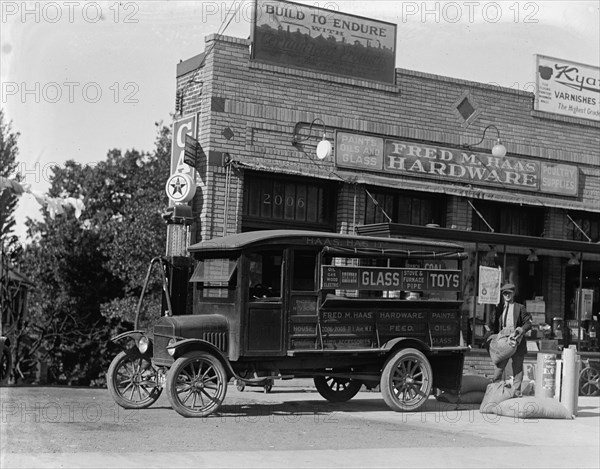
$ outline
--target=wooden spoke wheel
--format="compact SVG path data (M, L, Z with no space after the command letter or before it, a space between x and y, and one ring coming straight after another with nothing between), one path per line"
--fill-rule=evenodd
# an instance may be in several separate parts
M579 383L579 389L581 395L590 396L595 396L600 394L600 372L592 367L586 367L580 372Z
M141 409L146 408L153 404L160 396L162 389L158 381L158 373L153 367L149 357L134 350L120 352L113 360L107 372L107 386L115 402L122 407L128 409Z
M186 417L205 417L218 410L226 395L228 379L223 365L215 356L205 352L193 352L177 359L169 371L167 378L167 395L174 409L180 414Z
M345 402L353 398L359 391L362 385L362 381L339 377L323 376L317 376L313 378L315 386L320 395L331 402Z
M424 354L416 349L408 348L394 353L385 364L381 377L380 386L384 400L389 407L395 411L416 411L426 402L431 392L433 379L432 368Z

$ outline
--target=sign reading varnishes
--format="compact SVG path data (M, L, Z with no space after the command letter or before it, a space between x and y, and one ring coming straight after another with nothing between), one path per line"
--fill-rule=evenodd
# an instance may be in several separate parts
M383 82L395 83L395 59L396 25L394 24L285 1L273 0L257 0L253 29L252 52L253 59L260 61Z
M505 189L516 189L569 196L578 196L578 169L575 165L556 164L523 158L506 156L496 157L490 154L383 138L336 131L336 166L363 171L372 171L405 176L439 179L478 185L501 187Z
M541 111L568 116L600 121L600 68L569 61L544 56L536 55L536 85L535 109Z

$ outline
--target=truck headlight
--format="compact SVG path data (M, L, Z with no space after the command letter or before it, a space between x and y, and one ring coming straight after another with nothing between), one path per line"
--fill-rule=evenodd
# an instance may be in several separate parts
M146 353L149 347L150 342L147 336L142 336L139 340L137 345L139 350L142 354Z
M173 356L175 353L175 349L173 348L168 348L171 347L175 342L176 344L176 340L173 338L169 340L167 347L167 351L170 356Z

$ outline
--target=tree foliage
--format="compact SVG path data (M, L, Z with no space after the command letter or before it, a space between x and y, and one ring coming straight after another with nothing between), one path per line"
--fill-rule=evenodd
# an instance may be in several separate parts
M17 169L18 146L17 141L20 134L12 131L11 124L5 121L4 111L0 107L0 176L17 180L19 180L16 169ZM17 204L17 197L12 191L0 189L0 241L4 243L5 249L9 249L9 244L14 244L16 240L10 235L15 223L13 215Z
M170 130L159 123L154 152L110 150L105 160L94 166L69 161L62 167L54 167L49 196L83 198L85 209L78 219L71 208L54 219L45 211L43 221L28 221L28 235L33 241L26 251L22 264L27 276L37 285L30 297L29 327L33 340L28 349L23 351L23 361L30 363L40 360L48 364L52 381L84 385L100 382L113 355L110 337L131 327L138 298L150 259L164 252L166 229L160 213L168 206L163 187L169 173L170 157ZM154 315L160 312L160 279L154 277L149 287L147 305L154 305Z

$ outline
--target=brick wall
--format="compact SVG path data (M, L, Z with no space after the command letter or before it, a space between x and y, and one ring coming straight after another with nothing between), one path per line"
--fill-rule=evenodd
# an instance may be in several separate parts
M313 154L319 132L299 151L290 144L295 123L321 118L329 129L339 129L454 146L479 140L484 127L492 123L501 130L503 140L512 155L578 164L581 172L582 193L589 198L600 193L600 167L598 163L598 125L580 119L549 116L533 111L533 95L527 92L401 69L397 69L396 85L382 84L249 61L249 41L242 39L211 35L206 38L206 56L201 67L178 77L177 87L184 92L183 116L199 112L199 140L205 151L215 155L229 154L233 159L261 169L336 180L336 169L331 159L312 164L305 154ZM228 231L239 227L239 220L229 218L240 211L224 203L224 197L238 195L243 174L242 169L232 177L229 194L225 194L224 175L221 171L223 158L212 159L207 178L207 195L202 202L211 204L210 211L204 210L200 220L203 238L219 235L223 229L225 208L229 209ZM364 197L357 197L358 206L354 207L353 187L340 191L338 229L346 230L354 214L363 212ZM447 215L448 225L466 230L470 225L471 210L462 197L450 197ZM476 108L476 116L465 122L455 107L466 96ZM546 227L552 232L560 231L561 225L560 210L555 210L549 219ZM543 195L516 194L515 202L541 203ZM495 135L491 132L482 146L492 147ZM399 189L407 178L396 177Z
M484 376L488 378L492 378L494 373L494 367L488 354L485 350L473 350L466 354L463 369L463 375L472 374Z

